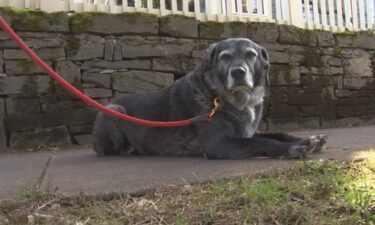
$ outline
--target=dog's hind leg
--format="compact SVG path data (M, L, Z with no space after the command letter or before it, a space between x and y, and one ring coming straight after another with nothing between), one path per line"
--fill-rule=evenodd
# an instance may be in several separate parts
M116 118L111 117L103 113L98 113L94 126L93 133L93 147L95 152L99 155L127 155L131 148L131 145L123 131L121 127L123 121ZM121 106L112 104L107 106L114 110L122 113L126 113L126 110Z

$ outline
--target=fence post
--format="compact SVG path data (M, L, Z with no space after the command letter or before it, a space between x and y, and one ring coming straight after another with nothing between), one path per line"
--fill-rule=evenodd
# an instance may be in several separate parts
M55 0L41 0L40 3L40 9L43 11L49 12L64 11L69 11L69 2L65 1Z
M272 9L272 1L265 1L263 2L264 6L264 15L268 18L267 21L270 22L275 21L273 20Z
M305 28L305 24L303 18L303 14L302 9L303 9L301 0L288 0L289 10L289 15L290 23L295 26L301 28Z
M337 3L337 12L338 30L339 31L341 32L345 30L343 24L343 16L342 3L343 2L339 1Z
M8 6L9 4L9 0L0 0L0 6Z
M10 2L9 0L9 5L10 7L19 8L23 8L25 7L25 3L24 0L11 0Z
M316 1L313 1L313 25L314 29L321 28L320 19L319 14L318 1L314 0Z
M359 15L359 26L360 30L364 30L366 29L365 14L366 9L365 8L365 0L359 0L358 4L359 8L358 7Z
M222 4L217 1L207 0L205 0L205 9L206 17L207 21L214 20L215 20L215 17L217 13L218 15L217 9L218 4Z
M227 15L227 21L233 21L233 15L234 7L233 9L234 4L234 0L227 0L226 3L226 11L227 9L226 13L227 11L226 17Z

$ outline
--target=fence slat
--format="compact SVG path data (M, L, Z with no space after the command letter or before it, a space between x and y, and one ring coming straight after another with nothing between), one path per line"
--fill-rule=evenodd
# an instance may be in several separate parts
M212 17L213 14L217 14L216 13L218 2L215 2L211 0L212 1L208 0L206 0L204 1L205 5L205 12L207 15L205 16L209 17L207 18Z
M96 11L109 13L136 12L134 11L153 13L158 15L179 14L195 17L199 20L213 20L221 22L226 21L266 21L291 24L301 28L314 29L322 29L336 31L343 31L346 29L355 31L360 30L373 29L374 23L374 2L371 0L168 0L171 8L166 8L167 4L166 0L58 0L0 0L0 6L9 6L17 8L38 9L49 12L60 11L71 11L78 12L87 11L94 12ZM153 7L156 1L159 5L157 9ZM182 12L180 7L182 2Z
M267 1L264 3L263 1L264 7L264 14L268 19L268 21L273 21L272 12L272 1Z
M375 17L374 19L374 9L375 11L374 2L372 1L367 1L367 6L366 4L367 12L367 24L368 24L367 28L369 29L373 29Z
M36 9L40 9L40 0L35 0L35 7Z
M0 6L9 6L9 0L0 0Z
M358 0L359 12L359 26L361 30L365 30L366 29L365 14L365 6L364 1L366 0Z
M172 13L178 13L177 6L177 0L171 0L171 7Z
M342 31L343 29L343 14L342 5L342 1L337 1L337 24L339 31Z
M318 0L313 0L313 14L314 28L320 28L320 20L319 15Z
M217 7L216 10L216 16L223 15L222 6L222 1L224 0L218 0L216 7ZM209 1L211 0L207 0Z
M134 0L134 6L136 10L141 8L142 3L141 2L140 0Z
M73 0L69 0L69 11L75 11L75 7L74 9L75 3L74 5L75 1Z
M83 11L86 12L96 12L97 10L97 6L93 4L88 3L84 3L83 6ZM51 0L47 0L45 1L49 1Z
M147 9L150 11L148 12L152 12L153 8L153 0L147 0Z
M257 1L256 5L257 3L256 8L257 6L257 13L259 16L263 14L262 1L263 0L257 0L256 3Z
M166 15L167 14L166 11L166 7L165 0L160 0L160 4L159 2L160 6L160 15Z
M275 5L276 17L276 21L279 21L283 19L283 17L281 9L281 4L280 0L275 0Z
M227 19L229 21L233 21L233 12L234 0L227 0L226 3Z
M47 12L68 11L69 11L69 2L65 1L55 0L41 0L40 3L40 9Z
M327 15L326 0L320 0L321 15L322 21L321 20L322 28L324 29L328 29L328 20Z
M205 0L205 6L206 20L209 21L217 21L218 19L217 15L219 14L218 7L221 3L218 1Z
M238 14L238 15L242 15L243 11L242 4L242 0L236 0L236 4L237 8L236 6L237 10L236 10Z
M352 0L352 14L353 28L354 30L358 30L358 15L357 4L357 0Z
M353 25L351 21L352 13L351 9L351 5L350 0L344 0L344 15L345 27L349 29L349 30L353 30Z
M200 14L201 13L200 10L200 1L198 0L194 0L194 11L196 15Z
M183 4L182 3L183 8L184 15L185 13L186 15L189 11L189 8L188 3L189 5L189 0L183 0L183 3L182 1Z
M291 24L298 27L303 28L305 28L305 24L303 20L302 7L302 1L300 0L290 0L288 1L289 7L289 19Z
M9 6L12 7L19 8L23 8L25 7L25 3L24 0L10 0L9 2Z
M34 0L25 0L25 8L32 9L36 9L36 1Z
M123 0L122 3L122 9L124 12L128 12L129 10L129 5L128 0ZM110 12L112 7L113 8L114 7L112 3L110 5Z
M311 27L312 23L310 16L310 5L308 0L305 0L304 3L304 10L305 10L304 12L306 21L305 22L309 28Z
M253 13L253 9L251 0L246 0L246 9L249 16L251 18Z
M104 4L97 4L97 11L100 12L106 13L110 13L110 7L108 5Z
M332 0L328 0L328 5L329 21L329 25L332 26L332 27L336 25L335 20L335 14L334 5Z

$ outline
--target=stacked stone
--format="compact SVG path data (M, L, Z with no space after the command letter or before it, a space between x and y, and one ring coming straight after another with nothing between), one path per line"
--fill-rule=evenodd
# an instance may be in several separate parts
M228 37L248 37L268 49L272 65L270 73L271 96L267 102L268 109L262 126L263 130L284 130L353 125L375 121L375 38L370 34L336 34L320 31L307 31L288 26L263 23L221 23L211 22L201 23L192 18L180 16L170 16L159 18L153 15L134 13L116 15L83 13L72 16L62 13L52 14L32 13L32 17L2 10L1 13L25 41L43 59L68 81L92 98L104 104L121 95L162 89L198 66L209 44ZM31 147L45 145L89 144L96 111L65 91L31 61L7 36L4 32L0 32L0 150L6 147L17 148Z

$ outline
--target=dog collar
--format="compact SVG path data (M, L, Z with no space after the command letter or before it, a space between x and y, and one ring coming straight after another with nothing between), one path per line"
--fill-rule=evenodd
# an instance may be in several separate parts
M203 114L195 117L189 120L193 123L212 121L214 118L215 113L221 108L222 108L223 104L222 100L218 97L215 97L213 101L213 107L207 114Z

